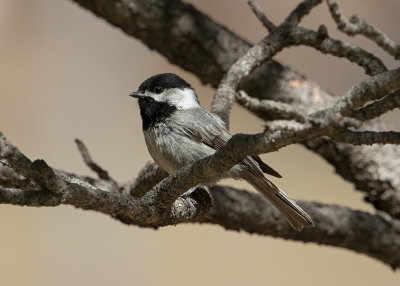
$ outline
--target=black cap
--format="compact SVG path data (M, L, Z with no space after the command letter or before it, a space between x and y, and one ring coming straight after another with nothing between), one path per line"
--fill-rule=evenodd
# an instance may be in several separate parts
M148 90L153 91L155 87L160 87L163 89L174 88L178 88L182 89L187 88L191 88L190 84L189 84L184 80L177 75L172 73L164 73L160 74L154 75L147 79L139 86L139 90L142 91Z

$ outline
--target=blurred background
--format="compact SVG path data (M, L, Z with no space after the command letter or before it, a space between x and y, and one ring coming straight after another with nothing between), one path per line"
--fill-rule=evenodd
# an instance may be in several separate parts
M83 164L73 140L78 137L86 143L94 159L120 181L126 181L133 177L150 158L143 140L137 103L127 95L149 76L161 72L175 72L190 82L197 91L202 105L209 109L214 90L201 84L194 76L169 63L160 55L70 1L60 0L0 0L0 130L31 159L42 158L54 167L82 174L93 175ZM346 250L227 231L217 226L201 225L181 225L154 230L125 225L99 213L79 210L69 206L53 208L26 208L0 205L0 285L160 285L287 285L294 283L301 285L399 285L400 274L392 271L385 265L370 258ZM361 194L335 174L333 168L301 146L291 146L262 157L285 177L276 182L294 198L341 204L363 210L374 211L369 205L363 202ZM278 60L296 69L317 82L324 88L339 95L365 77L361 69L345 61L301 47L285 50L277 56ZM227 1L216 0L191 0L193 5L251 42L256 42L267 33L250 11L245 1ZM399 42L400 1L353 0L340 3L346 15L358 14ZM361 38L351 39L337 32L325 5L319 5L304 22L305 26L316 29L321 23L326 24L332 36L359 44L380 56L390 68L398 65L367 40ZM231 118L231 132L253 133L262 131L262 121L235 105ZM298 1L258 0L259 4L275 23L282 21ZM396 130L400 130L400 112L396 111L382 117ZM236 186L250 188L245 183L227 182Z

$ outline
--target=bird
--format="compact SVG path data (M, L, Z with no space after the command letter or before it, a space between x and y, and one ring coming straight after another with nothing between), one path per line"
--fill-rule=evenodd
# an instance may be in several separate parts
M162 73L151 76L141 83L137 91L129 93L130 96L138 99L139 108L142 121L142 129L148 151L155 162L170 175L174 175L181 168L213 154L227 143L232 136L228 131L225 122L217 115L204 109L200 104L196 93L189 83L174 73ZM300 231L305 227L313 227L314 224L310 216L287 195L264 176L264 173L280 178L282 177L279 173L262 161L259 156L247 156L241 163L234 166L214 181L203 183L212 184L223 178L232 178L238 180L245 180L272 203L286 219L295 230Z

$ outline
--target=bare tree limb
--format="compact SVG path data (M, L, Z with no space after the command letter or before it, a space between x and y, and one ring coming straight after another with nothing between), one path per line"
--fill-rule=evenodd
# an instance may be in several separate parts
M311 242L316 240L323 244L335 246L340 245L361 253L369 252L374 258L383 257L389 258L386 263L394 269L399 268L399 251L400 247L399 232L400 222L383 213L372 215L365 212L355 211L343 206L322 204L317 202L299 202L299 205L311 215L316 223L316 228L300 232L295 232L286 227L281 227L275 223L278 213L262 197L257 194L236 190L232 188L219 186L211 189L214 205L211 215L210 222L219 224L228 229L237 230L243 230L248 232L301 241ZM388 248L382 249L382 239Z
M144 227L153 227L177 224L183 222L195 222L217 224L231 230L243 230L247 232L307 242L311 242L349 249L369 256L381 261L395 269L399 267L400 257L400 223L386 215L382 214L373 215L365 212L355 211L348 208L334 205L328 205L315 202L298 202L302 207L313 216L316 225L314 229L298 232L291 229L273 206L260 195L228 187L218 186L210 189L213 200L212 213L208 212L207 204L200 195L197 199L189 198L180 198L172 205L170 214L167 219L150 221L141 216L143 210L138 208L137 201L129 195L99 190L89 186L79 189L71 184L62 196L56 196L47 190L33 191L25 191L13 189L0 188L0 203L4 203L23 206L52 207L64 204L70 205L87 210L94 210L111 216L124 223L138 225Z

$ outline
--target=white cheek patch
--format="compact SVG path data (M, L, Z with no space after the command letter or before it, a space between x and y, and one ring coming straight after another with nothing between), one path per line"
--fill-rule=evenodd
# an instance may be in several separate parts
M145 95L150 97L157 101L160 101L158 102L164 101L163 97L163 93L159 94L153 93L149 91L145 91Z
M199 103L196 95L192 89L188 88L181 89L177 88L172 88L167 90L163 93L165 101L167 101L178 108L179 109L187 109L199 107Z
M173 105L179 109L187 109L199 107L199 103L197 97L195 93L192 89L188 88L181 89L179 88L170 88L159 94L153 93L149 91L145 91L145 94L150 97L159 102L167 102Z

